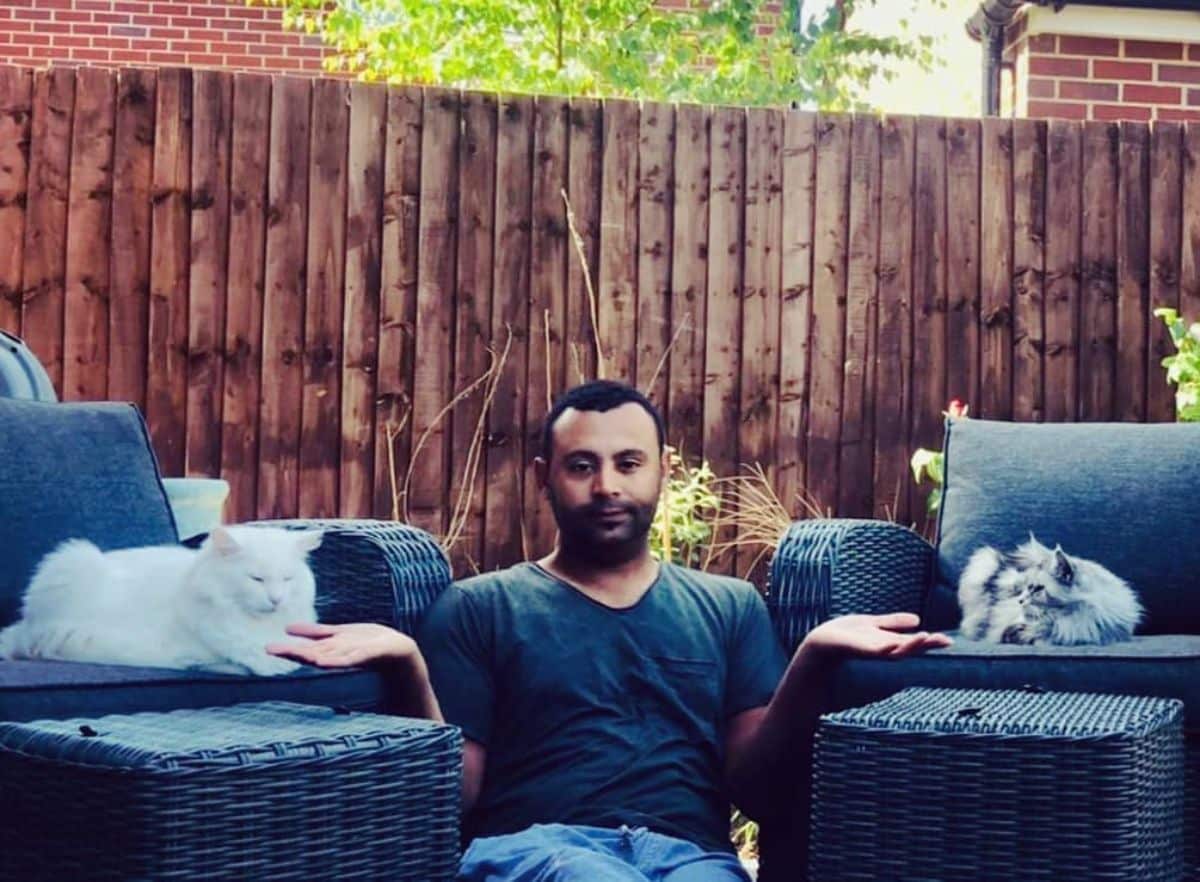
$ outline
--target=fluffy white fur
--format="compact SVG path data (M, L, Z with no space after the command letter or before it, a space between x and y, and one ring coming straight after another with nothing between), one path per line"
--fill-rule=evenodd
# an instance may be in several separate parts
M961 629L966 638L1002 643L1072 645L1109 643L1130 639L1144 612L1134 590L1123 580L1095 561L1067 555L1060 546L1050 549L1032 537L1008 556L991 547L980 548L972 555L960 578L958 598L963 614Z
M321 543L321 532L254 527L218 527L198 550L169 546L103 552L88 540L70 540L61 544L41 561L25 593L21 620L0 632L0 657L48 659L270 675L287 673L299 667L298 663L265 653L266 644L286 638L285 627L292 622L316 622L314 578L306 556Z

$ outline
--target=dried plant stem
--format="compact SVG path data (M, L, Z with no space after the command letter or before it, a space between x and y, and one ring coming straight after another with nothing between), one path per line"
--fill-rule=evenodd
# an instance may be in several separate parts
M513 336L511 327L506 325L507 336L503 349L499 355L489 347L490 364L486 372L467 389L477 388L482 380L484 387L483 401L467 452L457 499L454 504L447 531L440 544L447 552L459 542L465 533L470 519L476 480L483 457L488 412L494 400L503 369L509 355ZM469 562L475 568L474 561Z
M685 315L684 319L674 333L668 345L662 354L650 379L646 387L642 393L649 396L663 369L671 352L683 331L691 325L691 314L690 312Z
M394 444L396 439L403 430L411 413L411 405L406 408L398 423L388 422L385 427L388 463L388 473L392 502L392 520L401 521L400 493L397 484L397 479Z
M589 300L589 312L596 356L596 379L606 379L606 368L598 328L598 304L582 238L578 231L571 203L565 190L560 190L566 209L566 219L573 244L579 259Z
M416 464L419 460L419 456L429 436L451 410L481 386L487 384L492 375L492 369L490 369L459 392L445 405L438 412L422 432L412 450L401 493L403 500L403 522L409 522L409 514L407 503L409 496L409 491ZM511 328L509 330L511 340Z

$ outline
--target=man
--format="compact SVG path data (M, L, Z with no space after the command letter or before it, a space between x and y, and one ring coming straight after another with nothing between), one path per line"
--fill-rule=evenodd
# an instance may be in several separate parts
M559 527L559 546L543 559L456 583L429 610L417 641L378 625L296 626L291 633L316 638L311 644L275 646L271 650L326 667L387 661L399 668L413 712L461 726L465 739L463 798L465 829L473 841L463 858L459 880L526 882L733 882L747 879L728 842L728 805L731 800L752 816L766 806L767 784L797 735L812 730L828 664L846 654L899 656L949 643L943 635L903 634L917 625L916 616L848 616L812 630L789 663L783 655L761 598L750 584L656 561L649 553L648 534L667 471L662 418L645 396L622 384L598 381L568 390L547 415L543 455L534 465Z

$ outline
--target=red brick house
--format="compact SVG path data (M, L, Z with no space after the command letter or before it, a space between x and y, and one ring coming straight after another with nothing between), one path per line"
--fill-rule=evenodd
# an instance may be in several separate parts
M1200 0L1036 0L986 0L967 23L968 32L983 45L984 114L1005 116L1107 120L1200 120Z
M282 9L247 5L245 0L207 0L200 2L145 0L0 0L0 63L42 67L48 63L99 66L172 66L217 67L230 70L320 75L325 51L318 37L282 30Z

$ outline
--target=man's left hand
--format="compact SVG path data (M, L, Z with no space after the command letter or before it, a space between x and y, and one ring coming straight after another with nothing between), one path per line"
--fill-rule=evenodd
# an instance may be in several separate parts
M910 613L894 613L885 615L854 614L838 617L825 622L808 633L801 647L821 657L855 656L896 658L950 645L953 641L945 634L922 631L911 633L920 623L919 617Z

